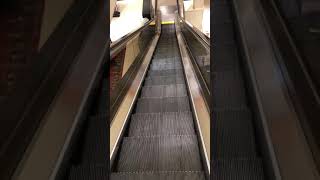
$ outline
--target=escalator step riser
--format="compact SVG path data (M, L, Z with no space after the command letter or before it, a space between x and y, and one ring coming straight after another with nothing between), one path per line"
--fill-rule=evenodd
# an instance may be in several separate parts
M168 45L170 46L161 45L159 46L158 44L158 48L153 52L156 53L166 53L168 52L177 53L179 52L179 48L177 46L173 45ZM172 44L177 44L177 42L175 41L173 41Z
M130 127L129 136L142 136L165 135L193 135L195 134L192 116L191 112L183 112L179 113L153 113L151 114L141 113L133 115L131 120Z
M85 164L87 165L79 166L74 166L71 168L68 180L108 180L109 178L109 169L107 165L93 165Z
M263 180L264 178L264 174L262 166L262 161L259 159L235 159L229 160L223 159L219 159L216 163L215 170L213 170L217 173L213 174L212 175L212 179L217 180Z
M181 64L181 58L167 58L159 59L161 58L157 59L153 59L152 62L153 64L158 63L167 63L180 62Z
M181 112L190 111L190 107L188 97L176 97L172 98L141 98L139 99L137 104L136 111L138 113L150 113L169 112Z
M247 109L226 109L220 110L216 109L214 113L215 125L213 131L214 142L213 145L217 150L217 156L220 157L236 158L243 157L255 157L256 155L255 145L254 134L252 123L251 112Z
M148 75L149 77L154 76L183 76L183 70L181 69L172 69L170 70L150 70L148 71Z
M174 66L172 65L177 66L181 66L182 68L182 64L180 59L176 59L172 60L172 59L167 60L159 59L155 61L152 61L151 66L151 67L153 66L157 67L158 66L165 66L163 65Z
M118 164L117 170L121 172L144 171L199 171L202 169L197 140L196 136L162 136L158 137L150 137L128 138L124 138L120 154L120 158Z
M215 96L213 103L214 107L219 108L228 108L245 107L247 103L246 100L245 90L243 86L243 81L241 78L241 74L233 72L217 72L219 73L214 73L214 81L213 92Z
M231 21L232 21L232 18L230 10L231 7L230 6L228 3L223 3L223 2L221 3L217 3L215 6L212 16L215 16L215 20L222 21L226 20Z
M165 85L159 86L149 86L143 87L141 95L141 97L183 97L187 96L187 93L185 85L181 84L176 85L172 84L174 85L169 85L163 86Z
M153 64L153 62L150 66L150 70L163 70L178 69L182 69L182 67L181 63L177 63L179 62L175 63L157 63Z
M181 84L185 84L184 77L180 75L176 75L172 76L156 76L146 77L144 85L146 86L163 85Z
M151 172L147 173L140 172L142 173L112 173L111 176L111 180L205 180L205 176L203 172Z
M171 54L166 54L162 53L160 54L154 54L154 56L153 57L158 59L169 58L178 58L181 56L177 53Z
M224 45L220 47L218 45L216 48L215 55L216 59L214 62L213 70L214 72L233 71L239 71L240 66L239 65L239 60L237 51L235 46L233 45Z
M226 26L222 26L216 29L215 38L216 38L216 42L219 43L235 43L235 39L233 29L227 28L231 25L224 25Z

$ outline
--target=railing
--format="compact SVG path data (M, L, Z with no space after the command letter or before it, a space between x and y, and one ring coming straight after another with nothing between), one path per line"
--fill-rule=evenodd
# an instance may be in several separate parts
M110 70L110 103L111 107L110 112L110 120L112 120L122 100L131 84L133 79L141 64L143 58L153 38L157 31L156 22L153 18L152 20L148 21L145 25L138 29L130 33L118 40L112 43L110 47L110 60L109 64Z
M177 20L180 25L181 31L183 35L183 37L185 41L194 66L196 71L197 76L201 85L206 101L207 105L210 106L210 51L210 38L203 33L198 29L191 24L186 21L179 16L177 16Z

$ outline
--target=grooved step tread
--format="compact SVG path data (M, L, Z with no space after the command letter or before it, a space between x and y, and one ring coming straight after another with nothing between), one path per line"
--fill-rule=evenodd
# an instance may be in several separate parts
M217 172L212 174L212 178L210 179L217 180L263 180L264 176L263 167L261 159L234 159L230 160L222 159L218 159L217 162L216 166L214 171Z
M243 157L256 157L256 151L252 121L251 112L247 108L237 109L215 109L214 116L215 121L215 125L213 130L214 144L213 146L216 147L217 156L220 157L236 158Z
M88 127L85 138L83 139L82 160L85 163L103 163L108 162L109 158L106 152L108 151L109 145L108 143L107 145L108 133L108 129L106 116L102 115L94 117L91 117L89 120Z
M144 85L147 86L158 85L162 85L179 84L185 84L184 77L180 75L174 75L172 76L152 76L146 77Z
M231 72L228 71L224 72L215 72L214 75L214 80L213 93L215 97L213 103L215 108L228 108L241 107L245 107L247 104L245 91L244 84L240 72Z
M195 133L193 124L192 113L190 112L184 112L174 113L170 112L168 113L144 113L134 114L131 121L130 125L129 136L142 136L163 135L194 135Z
M150 70L163 70L178 69L182 69L182 65L181 62L159 62L155 61L157 62L152 62L150 66Z
M171 85L167 85L151 86L147 86L142 88L141 98L142 97L182 97L187 96L187 92L186 88L184 84L176 84L178 85L173 84Z
M88 165L72 166L69 174L68 180L108 180L109 178L109 170L110 168L105 164L97 164L91 165L90 164Z
M150 113L169 112L179 112L190 111L190 107L188 97L171 97L169 98L140 98L137 103L136 112L137 113Z
M186 136L161 136L139 137L128 137L124 138L121 148L120 152L120 156L117 168L117 171L121 172L144 171L199 171L202 169L197 139L195 135Z
M172 172L143 172L123 173L112 173L111 176L111 180L205 180L205 177L204 172L200 171L191 171L186 172L180 171L182 172L176 171Z
M149 77L154 76L183 76L183 70L181 69L171 69L169 70L150 70L148 71L148 75Z
M181 63L181 58L165 58L163 59L153 59L152 62L153 65L159 65L171 63L175 63L179 65L183 65Z
M236 47L235 45L219 45L221 46L216 46L215 59L216 59L214 64L213 69L214 72L233 71L237 71L239 68L239 59Z

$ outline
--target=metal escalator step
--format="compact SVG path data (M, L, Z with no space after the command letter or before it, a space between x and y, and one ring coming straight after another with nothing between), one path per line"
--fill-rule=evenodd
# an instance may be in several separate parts
M155 53L153 57L157 59L160 58L179 58L180 56L181 55L177 52L173 53Z
M172 69L168 70L149 70L148 72L148 76L172 76L174 75L179 76L183 76L183 70L181 69Z
M129 136L142 136L163 135L191 135L195 134L192 116L191 112L182 112L174 113L171 112L167 113L139 113L133 115L131 120L129 132Z
M150 66L150 70L163 70L178 69L182 69L182 65L181 62L177 61L175 62L152 62L152 64Z
M211 179L216 180L261 180L265 179L264 176L262 161L259 159L234 159L228 160L224 159L220 159L217 161L216 168L213 173Z
M242 80L240 72L231 72L227 71L225 72L215 72L214 75L214 80L213 93L215 97L213 103L214 107L219 108L227 108L242 107L246 107L247 102L245 93L244 84L243 80Z
M250 157L256 157L256 151L254 135L251 113L248 109L215 109L214 115L215 123L213 133L214 141L213 145L216 149L217 157L229 158Z
M187 172L181 171L175 171L173 172L138 172L118 173L112 173L111 176L111 180L205 180L205 177L204 172L200 171L185 171Z
M182 97L187 96L187 92L186 87L184 84L174 84L170 85L163 85L151 86L147 86L143 87L141 95L141 97Z
M175 52L173 53L178 52L179 48L177 44L177 41L175 40L171 40L171 41L163 43L160 42L158 46L155 51L155 53L160 53Z
M217 3L216 2L214 10L212 15L216 18L214 19L218 21L222 22L220 21L224 21L226 20L231 21L232 19L230 8L231 8L229 3L221 2Z
M183 76L179 75L174 75L170 76L154 76L146 77L144 85L147 86L158 85L162 85L179 84L185 84L185 81Z
M169 112L179 112L190 111L190 107L188 97L171 97L169 98L140 98L137 103L136 112L137 113L150 113Z
M108 180L109 178L109 169L106 163L105 165L102 164L98 165L86 164L87 165L73 166L71 167L69 175L68 180Z
M219 43L234 43L235 41L235 36L234 29L229 27L232 27L232 23L226 23L222 24L219 24L219 27L215 29L215 34L216 42Z
M161 58L163 59L160 58L158 59L153 59L152 62L153 64L160 63L170 63L177 62L181 62L181 58Z
M170 58L166 59L154 59L152 62L151 67L152 67L155 66L153 67L163 66L169 64L174 64L176 66L182 66L181 60L178 58Z
M128 137L124 138L120 152L119 160L117 168L117 171L123 172L142 171L199 171L202 169L197 139L193 134L188 136L184 135L182 136L160 136L138 137Z
M109 144L107 143L108 137L108 133L107 119L105 115L100 115L102 116L97 116L89 119L88 126L86 133L86 135L83 141L82 157L82 161L86 163L104 163L108 162L109 158L106 152L108 152Z
M215 63L213 67L214 72L231 71L237 71L235 70L239 69L239 59L236 45L220 45L222 46L217 46L215 47L216 51L214 56L216 60L215 59Z

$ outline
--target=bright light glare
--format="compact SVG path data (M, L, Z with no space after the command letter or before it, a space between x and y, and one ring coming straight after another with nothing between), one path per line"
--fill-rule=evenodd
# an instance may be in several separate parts
M203 11L202 27L203 34L204 33L210 37L210 10L211 9L207 8Z
M189 0L191 1L183 1L184 6L184 10L187 11L193 8L193 1Z
M142 17L142 13L143 1L141 0L125 0L125 2L121 3L121 1L117 2L120 7L120 17L116 18L112 18L110 25L110 38L112 42L113 42L119 39L129 33L139 28L145 24L145 23L149 20Z

